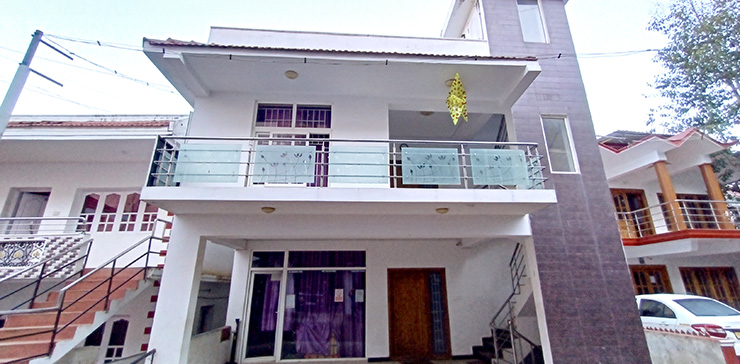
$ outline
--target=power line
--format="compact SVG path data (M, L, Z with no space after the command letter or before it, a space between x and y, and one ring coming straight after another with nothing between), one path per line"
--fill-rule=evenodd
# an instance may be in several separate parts
M106 71L112 74L131 81L139 83L165 91L172 93L175 92L144 80L138 79L134 77L126 75L122 73L117 71L116 69L110 68L90 60L68 49L56 42L49 40L49 42L61 48L66 51L70 54L75 56L80 59L90 64Z
M44 89L36 86L27 86L25 89L29 90L36 93L49 97L57 99L93 110L97 110L105 112L111 112L108 110L85 104L66 98L60 95ZM0 79L0 82L10 84L10 81L4 79Z
M142 51L142 47L138 46L131 45L118 43L99 41L100 40L89 40L85 39L54 35L50 34L46 34L47 37L73 42L112 48L135 51Z
M82 60L102 69L103 71L75 65L63 61L42 57L36 57L44 60L64 65L70 67L97 73L106 74L111 76L118 77L163 91L173 94L177 93L169 87L169 86L140 79L123 74L114 69L102 65L89 60L53 41L49 40L49 41ZM22 54L24 52L17 51L6 47L0 46L0 49ZM2 57L9 59L8 57Z

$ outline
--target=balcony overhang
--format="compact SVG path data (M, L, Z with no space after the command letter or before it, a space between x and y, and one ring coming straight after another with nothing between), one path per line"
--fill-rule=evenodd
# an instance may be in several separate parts
M700 256L735 253L740 253L740 230L691 229L665 233L638 238L622 238L627 259L645 257L657 257L662 256L681 257Z
M425 100L436 100L443 106L450 87L444 83L459 73L467 92L469 107L510 107L530 85L541 70L535 57L497 57L475 54L452 55L446 54L412 53L408 51L394 51L390 52L322 49L283 48L258 46L207 44L191 42L149 40L144 39L144 52L155 65L192 106L198 98L206 98L215 93L258 93L264 97L271 96L309 94L315 96L342 96L385 99L397 104L414 103ZM286 78L286 71L295 71L298 75L293 79ZM439 39L439 43L451 40Z
M322 215L439 215L438 208L448 209L443 214L463 216L479 215L494 216L499 215L524 216L558 202L554 190L469 190L435 189L339 188L265 187L225 187L221 188L205 187L146 187L142 190L141 199L176 214L209 215L235 215L264 214L262 207L270 207L275 209L275 214L305 215L316 215L318 211Z

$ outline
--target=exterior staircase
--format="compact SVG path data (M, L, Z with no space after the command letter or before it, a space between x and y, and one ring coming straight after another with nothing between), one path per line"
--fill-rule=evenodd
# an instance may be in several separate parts
M486 364L544 364L542 347L520 333L516 328L515 300L522 292L522 279L526 277L526 268L524 252L521 244L517 244L509 264L512 282L512 292L496 313L490 323L491 329L491 336L482 338L482 345L474 346L473 351L474 357Z
M93 239L83 231L63 231L55 235L50 233L20 235L16 234L0 235L0 242L15 247L30 243L45 242L49 256L22 269L0 267L0 287L4 288L0 297L0 364L55 363L79 344L98 327L118 312L129 302L154 284L152 277L159 269L150 265L150 258L161 254L152 250L152 241L164 239L154 235L155 228L151 235L124 249L104 263L93 269L85 268ZM84 226L83 222L73 218L57 218L66 226ZM43 226L45 218L23 218ZM8 218L17 224L18 218ZM170 222L157 220L166 223L165 230Z
M110 269L100 270L71 286L66 291L61 305L63 312L55 309L59 303L60 291L50 292L44 301L38 301L31 304L31 309L53 309L53 311L20 313L8 316L4 325L0 330L0 363L29 363L30 358L44 356L52 352L59 342L71 340L76 336L77 331L81 331L84 337L96 328L93 324L98 313L111 314L110 309L114 301L119 301L125 297L129 291L137 290L141 286L145 286L142 269L130 268L114 272Z

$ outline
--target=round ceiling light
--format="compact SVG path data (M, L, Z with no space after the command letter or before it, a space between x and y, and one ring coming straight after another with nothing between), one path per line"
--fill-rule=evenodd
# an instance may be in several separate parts
M292 70L289 70L285 72L285 77L292 80L292 79L296 79L298 77L298 73L296 71Z

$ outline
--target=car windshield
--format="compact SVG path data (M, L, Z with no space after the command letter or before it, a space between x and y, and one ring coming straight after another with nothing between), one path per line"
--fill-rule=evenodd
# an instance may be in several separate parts
M697 316L740 316L740 312L718 302L706 299L681 299L674 301L685 308L693 314Z

